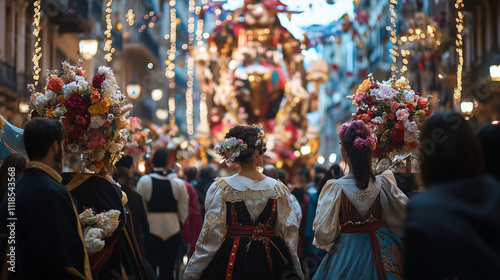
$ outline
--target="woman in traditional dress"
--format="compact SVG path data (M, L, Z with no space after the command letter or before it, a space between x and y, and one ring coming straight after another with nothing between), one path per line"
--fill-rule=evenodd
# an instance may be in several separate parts
M405 209L408 199L397 187L396 181L391 171L386 171L380 175L375 176L371 167L372 150L376 145L375 137L371 136L363 121L354 121L350 124L345 124L341 126L340 134L342 155L351 172L338 180L333 179L327 182L321 193L313 226L315 233L313 244L328 251L312 279L402 279L402 243L394 232L399 233L404 223Z
M197 243L196 249L184 273L184 279L236 279L240 280L251 279L303 279L297 254L299 220L298 213L289 190L283 183L260 173L256 168L263 165L263 156L266 150L263 129L256 127L238 125L230 129L225 137L225 141L217 143L215 150L229 164L234 162L242 165L239 173L230 177L217 178L208 191L206 199L206 209L205 222Z

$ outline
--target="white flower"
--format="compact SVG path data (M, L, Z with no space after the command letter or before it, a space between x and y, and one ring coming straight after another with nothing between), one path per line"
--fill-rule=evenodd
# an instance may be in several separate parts
M78 86L76 82L74 81L67 84L63 85L62 89L64 96L64 97L67 101L71 96L72 95L77 93L78 91Z
M96 150L99 152L95 152L90 155L90 161L94 162L99 161L100 161L104 158L105 154L105 150L103 149L99 149L101 150Z
M114 121L112 120L116 117L112 114L108 114L107 117L107 121L112 122L110 121Z
M57 118L58 118L66 114L67 113L67 109L64 107L57 107L53 112L53 116Z
M68 149L71 153L75 153L79 152L79 145L76 143L72 143L68 145L67 144Z
M55 101L57 98L57 94L50 90L47 90L45 94L45 95L44 99L48 102Z
M35 100L34 102L34 106L38 108L38 107L43 105L43 106L47 105L48 101L45 99L43 95L39 95Z
M81 76L77 75L76 77L75 75L75 80L78 86L79 91L83 91L88 88L88 83L83 76Z
M373 119L372 120L373 123L381 124L383 121L383 119L379 116L378 116Z
M89 237L87 238L85 238L85 245L87 249L87 253L90 255L94 254L100 251L104 248L105 244L105 242L104 241L99 239L100 238Z
M98 75L101 75L103 74L107 77L106 78L113 76L113 72L110 67L104 66L99 66L98 69Z
M227 148L229 148L229 149L233 147L234 146L238 145L238 142L236 138L235 137L232 137L225 139L224 142Z
M405 102L414 102L415 98L415 94L414 91L405 91Z
M94 129L102 127L106 121L102 116L98 115L91 117L91 122L89 126L92 129Z

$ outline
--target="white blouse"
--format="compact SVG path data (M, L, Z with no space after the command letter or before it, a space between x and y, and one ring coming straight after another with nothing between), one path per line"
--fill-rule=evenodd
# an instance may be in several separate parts
M370 183L366 189L362 190L356 187L356 183L351 174L337 180L329 180L324 187L320 195L315 219L313 223L313 228L315 235L313 243L316 247L329 250L340 233L340 212L341 196L342 190L362 216L369 210L369 209L380 192L380 201L382 209L382 219L385 225L397 235L401 235L406 214L406 206L409 200L404 193L398 189L394 174L388 170L377 176L375 181Z
M298 214L298 210L289 189L281 182L269 177L263 180L256 182L246 177L237 174L230 177L221 178L217 178L208 190L205 203L206 211L204 225L197 242L195 251L188 264L184 273L184 279L199 279L206 268L217 252L227 236L226 210L226 202L235 202L244 201L252 220L255 221L264 209L269 199L277 199L277 211L275 229L275 234L283 239L288 248L295 268L298 275L303 279L303 275L301 269L297 253L299 220Z

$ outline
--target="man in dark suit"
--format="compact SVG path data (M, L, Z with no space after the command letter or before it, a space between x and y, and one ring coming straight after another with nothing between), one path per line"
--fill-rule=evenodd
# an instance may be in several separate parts
M63 146L65 130L60 121L37 118L26 123L24 130L24 143L29 161L23 173L15 183L11 184L7 194L0 205L0 255L2 267L1 279L92 279L88 258L83 238L81 226L73 201L68 191L61 183L61 177L53 167L62 161L64 151Z

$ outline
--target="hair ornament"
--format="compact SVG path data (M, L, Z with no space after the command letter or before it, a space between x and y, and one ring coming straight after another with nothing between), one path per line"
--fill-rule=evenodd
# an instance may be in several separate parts
M234 162L236 158L240 155L240 152L248 148L248 145L241 140L234 137L229 137L231 138L227 138L223 141L218 141L214 148L215 153L221 156L226 163L228 165Z
M258 136L258 138L255 143L255 146L258 146L262 144L264 139L265 139L265 133L263 129L262 130L262 126L258 126L254 124L253 127L256 132L257 132Z

